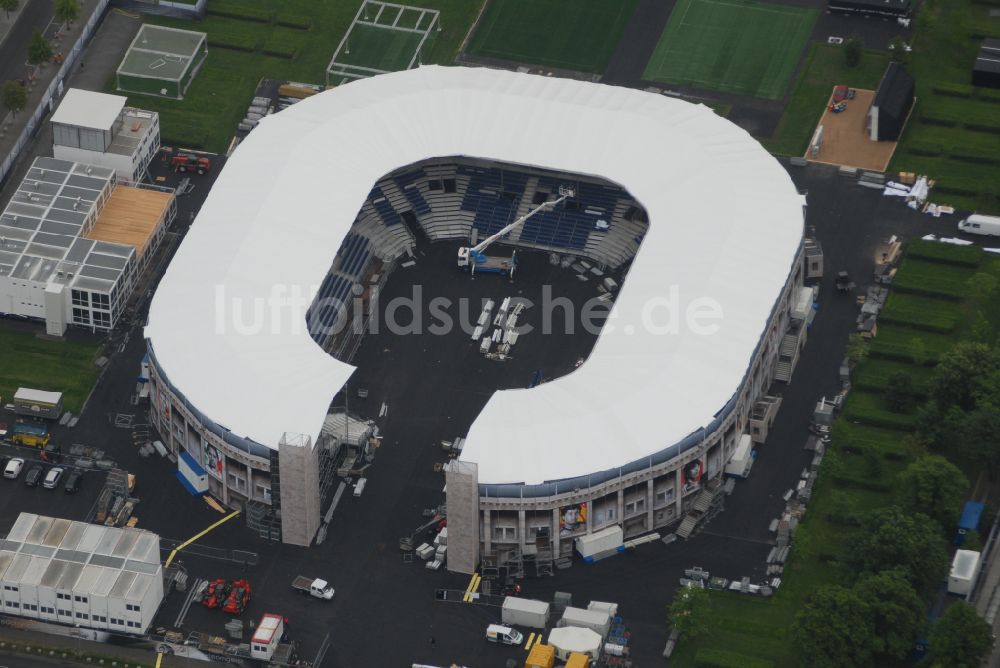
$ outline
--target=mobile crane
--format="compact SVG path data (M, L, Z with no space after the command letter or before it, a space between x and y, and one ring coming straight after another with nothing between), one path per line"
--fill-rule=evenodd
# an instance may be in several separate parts
M488 237L474 247L459 247L458 252L458 268L474 275L477 272L499 273L512 278L517 265L516 251L508 258L484 255L484 251L494 242L526 222L530 218L542 210L550 210L567 199L575 195L574 189L567 187L559 187L559 197L554 200L544 202L494 234Z

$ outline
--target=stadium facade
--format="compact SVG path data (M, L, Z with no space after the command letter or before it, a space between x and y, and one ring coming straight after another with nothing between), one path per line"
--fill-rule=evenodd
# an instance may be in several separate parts
M210 490L227 504L267 508L285 542L309 545L321 524L320 499L339 432L363 451L371 432L329 409L355 369L348 363L364 332L329 333L349 300L362 302L353 318L367 319L371 298L414 244L413 228L435 241L462 243L492 232L555 192L557 182L572 179L577 191L573 211L550 212L510 235L506 243L585 257L611 269L632 262L611 314L616 327L604 327L587 362L571 374L528 390L498 391L473 424L460 459L447 466L450 570L472 571L482 562L549 561L570 555L575 540L616 525L632 537L703 514L743 433L762 443L781 400L765 394L773 379L788 379L805 339L813 292L803 287L803 200L782 167L748 134L703 106L629 89L487 69L425 67L355 82L311 98L263 121L228 161L153 299L146 333L150 355L152 420L173 452L186 451L210 473ZM266 299L279 283L285 291L319 286L301 315L303 328L259 328L251 334L220 326L218 294L249 301ZM648 306L674 289L688 300L710 300L720 318L711 333L691 327L652 332L644 321ZM280 220L282 244L274 244Z

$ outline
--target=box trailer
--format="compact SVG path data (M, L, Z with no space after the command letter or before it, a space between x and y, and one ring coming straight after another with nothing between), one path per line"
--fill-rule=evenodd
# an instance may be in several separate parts
M17 414L31 417L58 420L62 413L62 392L51 392L22 387L17 390L14 396L14 410Z
M587 628L599 634L602 640L606 638L611 624L611 617L606 610L588 610L580 608L571 607L567 607L557 625L560 628L569 626L574 627Z
M544 629L548 623L550 615L550 604L547 602L510 596L506 596L503 603L501 619L504 624L518 625L533 628Z
M755 457L755 452L752 447L752 437L748 434L741 435L736 448L730 460L727 464L725 470L725 474L730 477L746 478L749 474Z
M555 663L555 648L550 645L537 643L532 646L524 665L524 668L553 668Z
M585 562L589 563L593 562L595 555L613 551L624 552L623 537L623 531L621 526L615 525L576 539L576 549Z
M960 546L964 544L968 533L974 531L978 531L981 515L984 509L984 505L982 502L968 501L965 504L957 526L954 544Z
M182 484L192 495L199 496L208 492L208 475L206 470L187 452L182 450L177 461L178 464L177 477Z
M971 234L989 236L1000 236L1000 217L996 216L990 216L979 214L973 214L958 223L958 230Z
M968 595L970 591L978 573L980 560L980 552L960 549L956 551L951 567L948 580L948 592L962 596Z

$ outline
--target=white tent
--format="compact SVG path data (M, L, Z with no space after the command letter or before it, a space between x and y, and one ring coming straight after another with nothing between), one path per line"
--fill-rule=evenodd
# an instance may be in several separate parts
M598 633L590 629L578 627L567 626L553 629L549 632L548 643L556 648L557 655L561 660L565 661L570 653L576 652L589 655L595 660L599 657L602 643L602 638Z

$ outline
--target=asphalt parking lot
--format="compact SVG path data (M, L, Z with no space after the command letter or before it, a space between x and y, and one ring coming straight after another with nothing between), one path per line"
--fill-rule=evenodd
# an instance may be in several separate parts
M416 661L434 664L501 665L506 658L524 658L524 649L498 647L484 641L484 626L499 617L496 608L434 600L435 588L465 590L469 577L425 570L420 563L403 563L396 542L423 522L422 510L441 504L443 479L431 466L445 457L434 444L462 433L495 388L525 386L538 367L549 378L566 372L591 348L593 337L553 337L552 346L528 335L515 348L515 360L503 365L487 362L462 338L385 335L367 336L354 362L360 367L350 385L370 390L365 402L352 401L351 409L371 416L385 400L390 411L379 423L384 438L363 497L344 496L324 544L309 550L265 542L254 536L236 518L197 543L218 550L217 559L187 552L178 556L193 578L249 578L255 594L243 620L255 620L268 611L288 616L291 636L300 642L302 658L311 659L328 631L333 642L323 666L405 665ZM813 402L839 388L836 373L856 311L853 300L832 290L832 278L838 269L848 269L862 287L872 270L876 245L892 233L909 239L930 232L952 234L955 218L931 219L821 166L789 169L797 185L808 193L807 221L825 247L827 275L821 287L818 315L792 383L773 388L784 397L783 408L748 480L739 484L723 512L695 537L666 546L657 542L593 565L576 564L551 578L525 581L525 596L550 600L555 590L570 592L579 605L593 599L617 602L632 634L633 657L640 666L657 662L666 638L665 611L684 569L696 565L726 577L761 577L771 538L766 527L783 505L782 493L794 484L808 458L801 448ZM201 500L188 496L174 479L172 463L159 457L139 458L129 429L114 428L112 416L131 413L138 424L144 422L143 409L130 403L143 351L140 307L135 325L114 335L108 348L114 353L78 426L69 431L53 430L60 442L101 444L113 458L138 476L139 525L174 541L184 540L221 517ZM414 269L399 268L391 278L382 299L409 292L419 272L420 282L450 296L502 297L514 290L528 296L542 282L569 275L569 281L554 281L576 300L595 295L595 286L579 283L565 270L552 268L544 254L523 253L523 270L513 285L493 275L470 278L454 273L449 243L423 249ZM82 519L99 486L87 484L77 497L0 481L0 533L22 510ZM329 579L338 591L330 604L295 594L289 584L298 574ZM192 605L183 628L221 634L228 615ZM167 599L156 625L173 626L183 598L175 593ZM200 187L183 206L196 212L208 188ZM232 549L256 553L255 567L233 559ZM181 216L172 232L179 239L186 225ZM391 623L391 643L382 640Z

